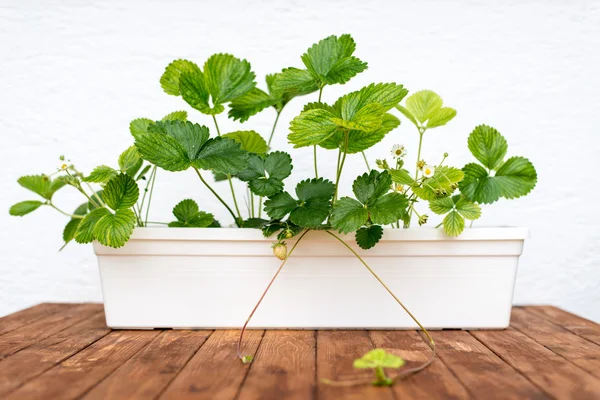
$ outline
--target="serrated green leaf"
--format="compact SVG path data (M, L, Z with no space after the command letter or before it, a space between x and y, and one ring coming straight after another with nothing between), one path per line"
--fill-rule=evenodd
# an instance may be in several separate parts
M353 77L359 73L367 69L367 63L362 61L356 57L352 56L341 59L332 66L327 75L326 80L326 84L343 84L349 81Z
M241 225L242 228L247 228L262 229L265 225L269 223L269 221L261 218L251 218L244 220Z
M342 97L336 101L334 107L340 110L342 118L346 119L355 110L361 109L367 105L373 103L379 104L385 111L388 111L399 103L405 97L408 92L402 85L394 83L373 83L355 92L352 92Z
M329 199L321 198L314 198L301 202L290 214L289 220L299 226L305 228L315 228L321 225L328 216L331 209L331 203Z
M175 111L166 115L166 116L162 118L162 121L172 121L176 120L183 121L187 121L188 115L187 111Z
M309 71L292 67L281 70L283 71L274 75L271 87L272 94L284 97L291 98L308 94L318 91L319 87L316 81Z
M261 177L265 177L265 168L264 164L265 162L263 158L255 154L250 154L248 157L248 163L247 168L237 173L236 177L245 182L249 182L250 181Z
M242 149L248 152L256 154L264 154L268 151L268 147L266 142L264 138L258 133L252 130L246 131L237 131L229 133L222 135L222 137L226 137L235 141L240 144Z
M481 207L477 204L471 202L467 200L461 196L454 196L453 199L455 202L455 208L465 219L474 220L478 219L481 215Z
M342 118L332 118L332 121L337 125L350 130L356 130L366 132L371 132L378 129L382 124L385 112L382 106L376 103L370 103L359 109L349 111L346 116L347 118L344 117L344 112L348 109L342 108ZM342 102L342 107L348 105Z
M107 206L114 210L118 210L132 207L137 202L139 195L139 188L135 180L129 175L122 173L111 179L106 185L103 192L103 199Z
M415 184L414 180L408 171L404 169L392 169L390 170L389 171L393 182L398 184L407 185L411 185L411 186Z
M130 124L130 132L135 139L137 139L147 133L149 125L155 122L151 120L146 118L140 118L133 120Z
M148 132L164 134L173 138L177 141L186 152L188 160L195 160L202 148L209 139L209 129L205 126L185 121L175 120L173 121L159 121L149 126Z
M517 198L526 195L535 187L537 180L537 173L532 163L527 159L523 157L511 157L503 164L498 169L493 180L497 181L502 197L509 199Z
M81 221L77 229L75 236L75 242L82 244L91 243L96 238L94 230L97 223L100 219L107 215L112 215L107 208L101 207L90 211Z
M399 111L407 118L416 126L418 127L419 125L415 118L408 109L400 105L396 105L395 108Z
M63 231L63 239L65 243L65 245L69 242L74 238L80 223L83 219L72 218L66 225Z
M456 110L448 107L443 107L438 109L432 114L427 122L427 127L428 129L437 127L442 126L446 124L456 116Z
M282 100L279 98L275 98L258 88L255 88L244 95L233 100L230 104L230 108L228 115L230 118L244 122L254 115L269 107L274 106Z
M290 175L292 169L291 158L287 153L281 152L274 152L267 155L264 160L260 157L256 155L250 155L248 159L248 168L235 175L241 180L247 182L252 193L259 196L271 196L283 189L284 185L282 181Z
M443 221L443 226L444 230L448 236L457 236L461 234L464 229L465 223L464 218L456 211L452 211L446 215Z
M455 204L452 197L445 197L440 199L430 200L429 204L431 211L439 215L445 214L453 210L455 206Z
M188 168L191 163L186 150L177 140L170 136L162 133L152 132L136 138L135 145L143 158L147 161L159 167L168 171L182 171Z
M356 231L356 241L359 247L365 250L367 250L373 247L378 243L381 238L383 234L383 228L379 225L372 225L368 227L362 227Z
M295 148L304 147L318 144L332 136L338 127L332 119L337 117L327 110L319 109L314 109L303 112L292 120L290 124L290 129L291 133L288 136L288 140L293 144Z
M91 172L89 176L82 178L82 181L86 182L97 183L105 183L111 179L118 174L118 171L111 167L104 165L102 165L97 167Z
M30 201L25 201L17 203L10 207L9 214L13 216L23 216L28 214L34 211L45 204L41 202L36 200L28 200Z
M247 168L248 164L248 153L241 149L240 145L233 140L222 137L209 139L199 152L192 164L197 168L210 170L227 174L235 174Z
M134 213L131 209L118 209L115 214L109 213L103 216L95 223L94 230L94 235L96 238L102 245L117 248L124 246L131 236L134 228L136 219Z
M415 93L408 97L406 101L406 108L414 118L422 124L423 124L430 118L442 107L443 103L441 97L432 91L428 90L423 90Z
M173 213L178 220L171 222L167 225L170 227L209 227L214 221L214 217L212 214L200 211L196 202L190 199L185 199L178 203L173 209Z
M454 191L457 184L463 180L465 174L462 170L452 167L442 166L435 169L433 177L424 179L420 184L420 186L413 185L412 187L413 193L422 199L429 201L435 200L439 198L451 195Z
M27 176L20 177L17 181L21 186L39 195L47 200L51 200L55 192L66 185L66 182L60 177L53 180L49 177L45 175L31 175Z
M140 165L141 156L135 146L132 146L127 149L119 156L118 163L121 172L126 172L130 175L135 175L136 171L133 170L137 167L139 169Z
M254 81L255 75L251 70L250 64L245 60L241 60L229 54L215 54L208 59L204 65L204 75L206 82L206 86L212 98L213 104L223 104L231 101L244 95L254 88L256 84Z
M265 169L269 176L275 178L279 180L283 180L288 177L291 173L292 169L292 160L289 154L281 151L275 151L268 154L266 158L264 163Z
M301 202L319 198L320 199L328 200L332 198L334 194L335 190L335 185L331 181L321 178L316 179L310 179L299 182L296 187L296 194L298 198Z
M333 228L342 233L349 233L357 230L366 223L369 216L369 213L366 207L358 201L349 197L341 197L334 205L330 221Z
M188 60L178 59L168 65L160 79L160 83L164 91L168 94L178 96L181 94L180 87L180 77L183 72L195 72L200 70L196 64Z
M459 184L460 192L464 195L466 199L477 203L490 204L498 200L502 194L497 180L490 176L486 170L481 166L474 163L470 163L463 168L464 178Z
M348 133L348 145L346 149L345 136L344 132L340 130L335 131L334 135L328 139L320 143L319 146L329 149L336 149L338 148L347 150L348 154L355 154L363 151L371 147L380 142L385 136L388 133L399 125L400 121L394 116L388 113L383 115L381 127L376 130L371 132L367 132L352 130Z
M297 207L298 203L288 192L280 192L270 197L265 201L264 206L264 210L267 214L267 215L273 219L281 219L283 218Z
M252 193L256 195L264 197L271 196L283 190L284 186L283 182L277 179L270 177L269 178L263 177L259 177L248 182L248 186Z
M196 216L200 210L197 204L194 200L190 199L184 199L175 206L172 211L174 215L179 221L184 222L190 220Z
M506 140L496 129L485 125L479 125L473 130L468 139L468 148L475 157L478 160L487 168L493 170L498 168L503 162L504 156L506 155L508 147Z
M390 173L387 171L380 172L373 169L370 173L366 173L356 178L356 179L353 183L352 189L357 199L363 204L368 205L373 203L380 197L391 190L392 180Z
M373 223L384 225L396 222L405 215L408 205L408 201L406 195L401 194L394 192L392 192L378 198L374 203L369 206L370 218Z
M382 349L375 349L368 352L359 359L354 360L353 367L359 369L388 368L398 369L398 368L402 367L405 363L403 359L397 356L388 353Z
M210 107L209 100L210 94L208 90L204 74L200 70L181 73L179 84L182 98L193 108L205 114L214 115L221 113L224 109L223 105L215 104L214 107Z

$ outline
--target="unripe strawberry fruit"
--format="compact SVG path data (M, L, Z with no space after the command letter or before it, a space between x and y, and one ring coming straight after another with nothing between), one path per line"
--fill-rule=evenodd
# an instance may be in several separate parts
M273 253L277 258L281 260L285 260L287 256L287 246L285 242L278 242L274 244L273 243L272 250L273 248Z

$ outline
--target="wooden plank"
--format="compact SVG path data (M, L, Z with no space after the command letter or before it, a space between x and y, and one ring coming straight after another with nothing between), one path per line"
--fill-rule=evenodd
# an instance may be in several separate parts
M10 356L0 362L0 397L73 355L109 333L110 329L106 327L104 313L100 312L91 318L81 322Z
M177 375L210 335L212 331L172 331L165 331L157 337L146 347L131 358L123 365L86 395L84 399L143 399L156 398Z
M548 398L545 394L486 347L467 332L450 330L448 331L436 331L430 332L437 345L437 354L444 363L455 375L467 389L473 397L485 399L544 399Z
M224 331L215 331L197 352L173 381L160 398L165 399L208 399L223 400L235 398L246 376L251 364L244 364L237 358L236 349L236 344L240 334L239 330L226 330ZM244 355L255 355L264 332L260 330L248 330L244 336L244 344L243 351Z
M318 400L337 399L393 399L394 395L389 387L372 387L369 382L375 379L371 370L355 370L352 365L355 358L359 358L367 352L373 349L373 345L367 331L341 331L317 331L317 386L318 391L317 396ZM332 386L321 382L323 378L339 381L364 381L365 383L349 387Z
M314 398L315 390L315 371L316 331L278 331L266 331L261 342L260 347L254 360L239 396L240 400L296 399L301 400Z
M471 334L479 340L510 365L525 376L539 388L553 397L563 399L587 399L600 398L600 380L594 377L573 364L567 362L560 356L520 332L513 329L509 329L502 331L472 331Z
M441 360L437 359L430 366L414 375L398 380L392 388L398 399L432 399L436 398L451 399L466 399L470 397L466 389ZM425 363L431 357L432 351L426 341L415 331L370 331L369 333L375 347L384 349L403 358L406 362L404 369L417 367Z
M96 314L102 312L103 307L99 304L82 304L74 307L70 307L56 313L40 319L34 322L7 333L0 337L0 360L14 353L51 336L79 322L89 318Z
M582 317L570 313L557 307L549 306L525 306L525 310L541 316L548 319L555 324L560 326L600 346L600 325Z
M43 303L0 318L0 336L8 332L15 330L45 317L66 309L76 307L76 304L56 303Z
M559 326L554 324L549 320L527 311L521 308L514 308L512 312L511 322L511 326L552 351L592 374L600 378L600 346L581 337Z
M123 364L158 335L160 331L114 331L82 351L22 386L8 395L5 399L24 399L33 400L72 399L80 397Z

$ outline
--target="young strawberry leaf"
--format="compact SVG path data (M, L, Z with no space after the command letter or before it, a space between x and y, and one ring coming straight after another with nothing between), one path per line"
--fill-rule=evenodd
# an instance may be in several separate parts
M200 71L199 67L194 63L187 60L180 59L174 61L168 65L160 79L160 83L164 91L168 94L178 96L181 94L180 87L180 78L182 73L187 72L193 72Z
M106 185L103 192L103 199L107 206L114 210L127 209L133 206L137 202L139 195L139 189L138 185L134 179L128 175L122 173L109 181Z
M373 369L375 374L376 380L371 383L375 386L389 386L393 384L393 379L386 377L384 369L386 368L397 369L402 367L405 363L403 359L399 357L389 353L382 349L374 349L363 355L363 357L354 360L353 367L359 369Z
M107 208L101 207L92 210L82 219L77 229L75 236L75 241L81 244L85 244L93 242L96 238L94 231L95 226L98 221L103 217L107 215L112 215L110 211Z
M481 209L479 205L469 201L461 195L455 195L455 196L443 198L431 201L429 204L431 210L435 213L440 215L447 214L443 221L443 228L448 236L458 236L464 229L464 219L475 220L481 216Z
M291 98L308 94L313 93L319 90L318 84L311 73L307 70L292 67L283 69L280 73L275 74L273 78L272 85L270 85L272 93L280 95L285 99L287 97L289 102Z
M96 222L93 229L93 233L95 237L102 245L117 248L124 246L130 238L134 228L136 219L134 212L130 209L126 208L116 210L115 214L109 213L104 215L99 219Z
M174 112L167 114L164 118L163 116L162 121L170 121L179 120L184 122L187 121L188 115L187 111L174 111Z
M222 136L233 140L240 144L241 149L250 153L258 154L263 156L268 151L268 147L266 142L264 138L258 133L252 130L247 131L237 131L229 133L222 135Z
M142 165L143 161L140 154L135 146L131 146L122 153L121 154L118 159L118 164L121 172L127 173L129 175L133 177L137 174Z
M25 201L17 203L10 207L9 214L13 216L23 216L28 214L34 211L44 204L43 202L35 200L28 200L30 201Z
M504 137L494 128L484 125L479 125L473 130L468 139L468 148L476 159L485 167L490 170L494 170L501 166L508 149L507 143Z
M382 226L378 225L372 225L367 227L362 227L356 231L356 241L359 247L365 250L367 250L375 246L379 241L383 235L383 230Z
M460 235L464 229L465 223L464 218L456 211L452 211L447 214L443 221L444 230L448 236L452 236L451 237Z
M229 138L217 137L218 138L209 139L199 152L195 160L193 160L192 165L197 168L228 174L235 174L247 168L248 164L248 153L242 150L239 144Z
M281 99L271 95L258 88L254 88L243 96L240 97L234 100L230 103L230 108L228 115L230 118L244 122L254 115L269 107L274 106L281 103Z
M51 200L54 193L66 185L65 180L61 177L53 179L45 175L32 175L20 177L17 181L21 186L39 195L47 200Z
M81 218L72 218L66 225L63 231L63 237L64 243L60 250L64 249L64 248L70 241L74 239L78 228L82 220ZM85 216L88 211L88 203L86 202L77 207L73 213L73 215L80 216Z
M96 167L88 176L82 178L82 182L98 183L103 184L107 182L115 176L118 175L118 171L111 167L104 165Z
M248 186L253 194L266 197L271 196L283 190L284 185L283 180L289 176L292 170L291 157L286 153L278 151L268 154L264 159L257 155L251 155L248 160L248 168L240 172L236 175L242 181L248 182Z
M214 218L212 214L200 211L196 202L191 199L185 199L178 203L173 209L173 213L177 220L169 223L168 227L208 227L214 222Z
M145 118L139 118L130 122L130 127L129 125L130 132L135 139L148 133L148 127L155 122L151 119Z

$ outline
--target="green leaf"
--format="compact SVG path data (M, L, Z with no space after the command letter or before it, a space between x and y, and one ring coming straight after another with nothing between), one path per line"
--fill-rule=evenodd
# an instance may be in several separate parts
M371 132L379 128L383 121L383 116L385 112L382 106L376 103L371 103L359 109L351 109L344 118L344 111L348 111L347 108L342 108L342 118L332 118L332 121L337 125L350 130L357 130L367 132ZM342 103L342 107L347 104Z
M492 170L498 168L503 162L504 156L506 155L508 147L506 140L498 131L491 127L484 125L479 125L473 130L468 139L468 148L475 157L478 160L487 168Z
M399 220L406 214L406 210L408 206L408 200L405 195L394 192L379 197L374 203L369 206L370 218L373 223L376 224L386 225Z
M185 199L180 202L174 207L173 212L177 220L168 224L169 227L209 227L214 221L214 217L212 214L200 211L196 202L190 199Z
M97 167L91 172L89 176L82 178L82 181L86 182L101 183L105 183L111 179L118 174L118 171L111 167L104 165L102 165Z
M193 62L181 59L177 59L168 65L160 79L160 83L164 91L168 94L178 96L181 94L180 87L180 77L183 72L195 72L200 71L199 67Z
M213 104L223 104L245 95L257 85L254 81L255 75L251 70L250 64L245 60L241 60L229 54L215 54L206 61L204 68L204 75L206 82L206 86L212 98Z
M366 207L358 201L349 197L342 197L334 205L330 221L333 228L342 233L349 233L357 230L367 222L369 215L369 213Z
M373 146L381 141L385 136L388 133L399 125L400 121L394 116L388 113L383 115L381 127L374 131L370 132L366 132L355 130L348 131L348 145L347 150L348 154L353 154L361 152ZM329 149L346 149L345 133L342 130L335 131L333 136L323 142L319 143L320 146Z
M264 206L265 204L264 210L267 214L267 215L273 219L281 219L283 218L297 207L298 203L288 192L280 192L270 197L265 201Z
M247 131L235 131L221 136L226 137L231 139L235 141L240 144L242 149L248 152L258 154L264 154L268 151L268 147L266 142L264 138L259 134L252 130Z
M131 209L118 209L115 214L109 213L101 217L95 224L93 232L95 237L102 245L117 248L124 246L131 236L134 228L136 219L134 213Z
M427 178L422 181L419 186L413 185L412 187L413 193L422 199L430 201L443 197L451 195L454 191L458 183L464 179L465 173L461 170L453 167L441 166L436 169L434 174L431 178Z
M404 185L411 185L411 186L415 184L414 180L408 171L404 169L392 169L390 170L389 171L393 182L396 183Z
M399 111L407 118L416 126L419 127L419 125L415 118L408 109L400 105L396 105L395 108Z
M464 219L475 220L481 216L481 210L480 206L467 200L461 195L455 195L455 196L438 199L430 202L430 208L435 214L442 215L451 212L457 211Z
M241 227L243 228L247 228L262 229L265 225L269 223L269 221L261 218L251 218L244 220Z
M456 211L452 211L446 215L443 221L443 226L444 230L448 236L457 236L461 234L464 229L465 222L463 217Z
M197 168L210 170L227 174L235 174L247 168L248 164L248 153L241 149L240 145L233 140L222 137L209 139L199 152L192 164Z
M403 359L397 356L388 353L382 349L375 349L370 351L364 355L359 359L354 360L353 367L359 369L388 368L398 369L398 368L402 367L405 363Z
M490 176L486 170L481 166L475 163L471 163L466 165L463 169L465 177L460 183L459 186L461 192L467 200L485 204L490 204L498 200L501 195L501 190L497 180Z
M140 118L133 120L130 124L130 131L135 140L144 135L148 132L148 127L155 122L146 118Z
M241 180L249 183L249 188L255 195L262 196L271 196L283 189L284 185L282 181L290 175L292 169L291 158L287 153L281 152L273 152L266 156L264 160L260 157L256 155L251 155L248 159L248 168L243 171L239 172L236 176Z
M301 204L290 213L290 221L299 226L305 228L315 228L320 226L329 215L331 208L331 203L329 199L319 198L314 198L301 203Z
M272 152L266 156L264 164L265 169L269 176L282 181L290 175L292 170L292 160L289 154L284 152L276 151Z
M334 194L335 190L335 185L331 181L321 178L316 179L310 179L302 181L296 185L296 194L301 202L308 201L314 199L321 199L328 200L332 198Z
M21 186L39 195L47 200L51 200L55 192L66 185L66 182L60 177L53 180L49 177L45 175L32 175L20 177L17 181Z
M427 123L427 129L442 126L446 124L456 116L456 110L448 107L443 107L436 110L430 117Z
M345 83L354 76L367 68L367 64L352 56L356 46L354 41L350 35L346 34L338 37L332 35L320 41L312 46L301 58L308 70L321 85L328 84Z
M162 121L172 121L176 120L183 121L187 121L188 115L187 111L174 111L174 112L167 114L164 118L163 116Z
M182 171L188 169L191 163L186 150L176 139L168 135L156 132L152 132L136 138L135 145L144 159L149 162L167 171Z
M288 136L289 141L293 144L295 148L310 146L318 144L332 136L338 127L332 120L337 117L327 110L319 109L313 109L302 113L293 119L290 124L290 129L291 133Z
M215 104L214 107L210 107L209 100L210 94L207 87L204 74L199 70L195 71L185 72L181 74L179 85L182 98L193 108L205 114L214 115L221 113L224 109L223 105Z
M352 188L357 199L363 204L369 205L375 202L375 201L386 193L390 191L392 183L392 179L390 173L387 171L380 172L373 169L370 173L366 173L358 177L354 182Z
M148 131L151 133L160 133L174 138L181 146L185 151L187 155L187 159L192 160L196 159L201 149L209 139L209 129L205 126L185 121L176 120L172 121L160 121L148 127Z
M151 165L146 165L139 173L135 179L138 181L142 179L145 179L148 172L152 167Z
M28 200L30 201L25 201L17 203L10 207L9 214L13 216L23 216L28 214L34 211L41 206L45 204L41 202L36 200Z
M383 228L379 225L372 225L368 227L362 227L356 231L356 241L359 247L365 250L367 250L375 246L379 241L383 235Z
M282 100L278 98L275 98L258 88L255 88L244 95L233 100L230 104L230 109L228 113L228 116L233 119L241 122L245 122L252 116L271 106L275 105Z
M415 93L406 99L406 108L414 118L422 124L423 124L435 114L437 110L441 108L443 104L441 97L432 91L428 90L423 90Z
M264 197L271 196L283 190L284 186L283 182L277 179L273 178L259 177L248 182L248 186L252 193L256 195Z
M63 239L65 243L65 245L69 242L74 238L80 223L83 219L72 218L66 225L63 231Z
M97 222L102 218L107 215L112 215L107 208L101 207L90 211L81 221L77 229L75 236L75 241L80 244L91 243L96 237L94 231Z
M432 212L437 213L435 214L441 215L445 214L453 210L455 206L455 202L453 201L453 197L446 197L434 200L429 202L429 206Z
M141 165L141 157L136 147L135 146L131 146L122 153L119 157L118 162L121 172L125 172L130 175L134 175L138 172L135 168L139 169Z
M306 70L291 67L281 70L283 71L274 75L271 87L272 93L290 99L294 97L309 94L318 91L319 87L316 81L310 72Z
M139 188L135 180L129 175L121 173L109 181L106 185L103 192L103 197L104 201L111 209L116 210L124 209L132 207L137 202L139 195Z
M408 94L408 90L399 84L393 83L373 83L355 92L352 92L342 97L336 101L334 107L340 110L342 118L347 119L348 116L369 104L374 103L379 104L386 112L395 106Z
M498 169L493 180L497 181L502 197L509 199L517 198L526 195L535 187L537 180L537 173L532 163L527 159L523 157L511 157L502 165Z

